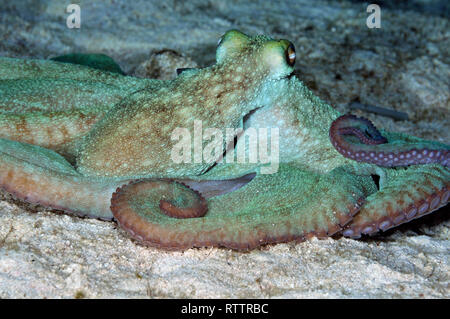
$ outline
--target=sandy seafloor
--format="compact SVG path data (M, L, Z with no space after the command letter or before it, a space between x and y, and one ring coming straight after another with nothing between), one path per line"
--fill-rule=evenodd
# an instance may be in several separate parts
M345 113L349 102L356 100L409 113L409 121L398 121L364 112L355 113L371 118L377 126L444 142L450 142L449 98L450 74L450 6L447 1L394 1L382 1L381 29L368 29L365 24L367 3L356 1L187 1L79 1L82 12L82 24L79 30L66 28L65 1L7 1L0 3L0 56L31 58L47 58L71 52L100 52L112 56L128 74L133 74L140 64L148 59L152 51L172 48L204 67L213 63L217 40L227 29L236 28L251 34L266 34L291 40L297 48L297 75L319 96ZM442 209L436 213L375 237L358 240L342 238L310 241L298 244L281 244L245 253L222 249L192 249L182 252L168 252L142 246L129 239L115 223L74 217L40 210L35 212L4 197L0 204L0 298L95 298L104 297L199 298L203 297L272 298L449 298L450 248L448 213Z

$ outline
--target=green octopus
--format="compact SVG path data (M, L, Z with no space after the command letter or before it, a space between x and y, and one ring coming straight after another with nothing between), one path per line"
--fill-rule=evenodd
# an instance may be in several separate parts
M117 221L130 236L144 244L169 249L214 246L243 250L253 249L261 245L304 240L314 236L321 238L338 234L356 238L390 228L432 212L448 203L450 195L449 146L402 134L379 131L366 119L341 114L316 96L294 75L295 49L291 42L260 35L252 37L232 29L221 37L216 52L216 64L206 68L185 70L175 80L163 81L125 76L113 62L102 60L99 68L86 56L68 56L55 61L0 58L0 187L19 199L77 215Z

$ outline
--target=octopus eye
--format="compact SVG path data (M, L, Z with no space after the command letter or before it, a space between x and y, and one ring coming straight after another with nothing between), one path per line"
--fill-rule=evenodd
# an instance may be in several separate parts
M291 43L290 43L285 52L286 56L286 60L288 65L290 66L294 66L296 57L295 48L293 44Z

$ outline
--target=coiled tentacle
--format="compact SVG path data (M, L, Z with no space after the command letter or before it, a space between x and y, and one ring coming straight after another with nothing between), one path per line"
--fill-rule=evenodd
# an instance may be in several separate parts
M338 117L332 124L329 131L330 140L337 151L345 157L350 158L359 162L365 162L387 167L404 166L419 164L426 164L437 163L448 167L450 164L450 150L443 145L442 146L424 141L412 143L399 140L388 141L373 125L370 121L364 118L360 118L353 115L348 114Z
M81 216L88 216L108 220L112 220L112 215L108 205L111 195L118 186L125 182L87 177L81 175L61 156L55 152L41 147L0 138L0 188L10 193L15 197L21 200Z

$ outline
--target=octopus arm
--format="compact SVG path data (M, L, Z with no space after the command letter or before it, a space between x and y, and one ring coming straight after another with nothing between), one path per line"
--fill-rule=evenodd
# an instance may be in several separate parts
M124 75L125 74L121 69L119 65L110 57L106 55L102 54L90 54L74 53L70 53L72 54L63 55L51 58L51 60L65 63L69 63L88 66L92 68L120 74Z
M329 131L329 135L332 143L336 150L344 156L359 162L373 163L380 166L389 167L407 166L409 165L439 163L444 166L450 166L450 146L443 144L405 136L401 134L391 134L387 138L378 131L369 120L348 114L339 117L332 123Z
M110 198L117 186L124 182L87 178L82 176L60 155L53 151L37 146L4 139L0 139L0 188L8 192L18 199L26 201L30 203L42 205L48 208L60 210L77 215L93 217L102 219L111 220L112 216L109 207Z
M337 169L325 175L313 173L282 164L277 174L257 174L250 182L236 190L207 199L208 210L204 216L196 218L173 218L161 210L159 188L155 188L151 181L143 181L122 186L113 196L111 208L115 217L123 228L134 238L146 245L176 250L207 246L226 247L239 250L249 250L265 244L293 241L301 241L313 236L322 237L333 235L350 222L361 206L366 196L376 191L375 185L369 177L350 175L342 169ZM202 199L188 189L181 190L168 194L169 199L186 207L201 206Z
M358 214L342 233L345 236L356 238L361 236L361 234L373 234L381 230L384 231L401 224L428 214L447 204L450 197L450 170L438 164L431 164L427 165L419 165L411 166L405 169L382 169L382 178L380 180L380 190L367 198L367 202L361 209ZM379 173L374 170L374 174Z

